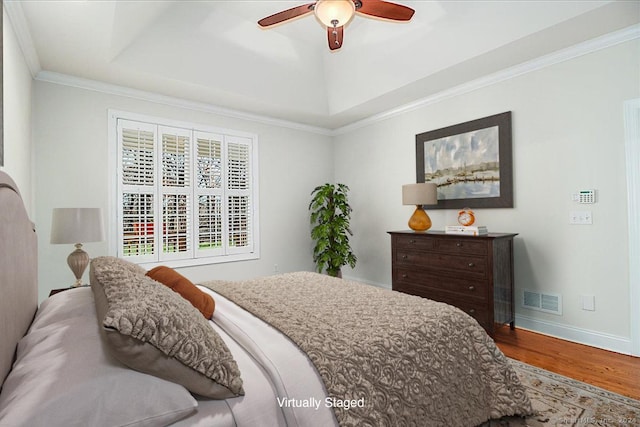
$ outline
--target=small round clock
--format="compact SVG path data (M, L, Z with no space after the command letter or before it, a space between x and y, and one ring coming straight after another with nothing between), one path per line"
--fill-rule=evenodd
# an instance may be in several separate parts
M463 226L468 226L472 225L475 221L475 216L473 211L469 208L464 208L458 212L458 222Z

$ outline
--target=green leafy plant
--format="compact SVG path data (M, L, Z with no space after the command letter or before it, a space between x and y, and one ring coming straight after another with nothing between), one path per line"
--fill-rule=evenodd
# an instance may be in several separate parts
M313 257L318 272L326 271L328 275L341 278L341 268L344 264L355 268L357 258L353 253L349 243L349 236L353 235L350 229L350 215L352 210L348 202L347 193L350 189L344 184L326 184L315 188L311 194L313 196L309 206L311 213L310 219L312 227L311 236L315 242Z

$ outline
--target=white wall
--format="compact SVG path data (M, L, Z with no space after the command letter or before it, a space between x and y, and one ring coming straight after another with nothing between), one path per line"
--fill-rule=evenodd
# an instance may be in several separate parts
M513 151L515 208L511 209L476 209L478 221L496 232L516 232L515 257L517 325L624 352L630 349L628 229L623 110L624 101L640 97L640 43L637 39L544 68L457 96L342 134L335 138L335 181L350 185L353 213L353 247L360 261L353 271L345 271L345 275L388 287L391 280L390 238L385 231L404 229L413 208L401 205L401 184L415 182L415 134L507 111L513 111ZM563 295L563 314L559 316L525 309L518 305L524 288ZM569 211L584 209L593 211L593 226L568 225ZM452 210L431 210L435 230L456 222L456 212ZM597 190L598 202L593 205L579 205L571 200L572 192L592 188ZM580 297L595 294L596 311L582 311Z
M29 214L33 219L34 211L34 203L32 181L31 105L33 81L11 23L3 9L3 104L4 146L4 166L0 168L12 177L19 188Z
M329 136L241 119L225 117L207 112L182 108L42 81L36 81L34 93L34 130L37 210L36 221L39 231L40 300L44 299L51 289L69 286L73 281L73 276L66 264L66 257L73 249L73 245L51 245L49 241L52 209L56 207L101 207L108 211L108 179L113 172L108 170L108 109L113 109L255 133L259 139L261 259L252 261L228 263L180 269L181 273L194 281L218 279L237 279L272 274L277 263L279 272L302 270L313 270L309 222L307 208L311 190L318 185L333 179L333 147ZM85 248L92 257L108 254L108 242L85 244ZM85 283L89 276L85 272Z

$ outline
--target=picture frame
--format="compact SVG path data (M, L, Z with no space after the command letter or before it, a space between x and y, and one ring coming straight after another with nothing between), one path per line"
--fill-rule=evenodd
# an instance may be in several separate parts
M512 128L511 123L511 111L498 114L422 133L416 135L416 182L435 182L438 186L438 205L428 205L428 209L473 208L513 208Z

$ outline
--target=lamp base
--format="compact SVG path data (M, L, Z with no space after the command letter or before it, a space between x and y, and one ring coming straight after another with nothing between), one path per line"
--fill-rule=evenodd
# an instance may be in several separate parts
M70 287L75 287L82 286L82 277L86 268L89 263L89 256L82 248L82 244L79 243L75 245L76 250L71 253L67 258L67 262L74 275L76 279L75 283Z
M431 228L432 223L430 218L421 205L417 205L415 210L408 223L409 227L413 230L417 232L424 232Z

